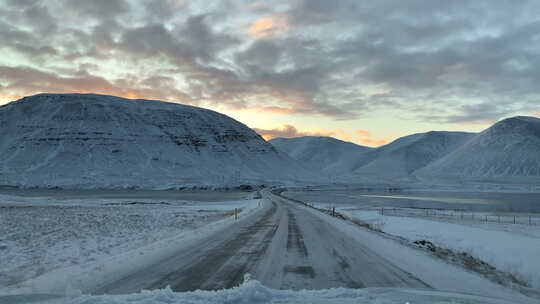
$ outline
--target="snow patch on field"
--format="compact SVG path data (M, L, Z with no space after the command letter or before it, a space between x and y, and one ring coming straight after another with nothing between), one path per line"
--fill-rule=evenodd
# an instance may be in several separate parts
M48 198L17 198L12 200L6 196L1 196L0 208L0 286L42 288L46 282L45 292L50 290L49 286L67 286L66 282L72 282L77 275L91 269L98 269L100 274L107 274L110 267L102 267L113 257L121 255L125 258L141 255L150 260L149 256L163 250L175 240L177 243L194 235L200 236L211 223L223 225L233 222L232 218L235 207L242 210L241 216L245 216L258 208L260 199L223 202L160 201L148 199L141 200L123 199L91 199L59 200Z

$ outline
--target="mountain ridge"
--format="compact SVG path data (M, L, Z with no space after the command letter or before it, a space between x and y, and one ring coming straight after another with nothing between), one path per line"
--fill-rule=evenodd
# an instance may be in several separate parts
M373 176L385 179L410 179L413 172L425 166L431 162L442 157L450 152L462 143L470 138L475 133L446 131L430 131L423 133L417 133L399 138L390 143L380 147L373 151L370 157L371 160L355 171L356 174L367 176Z
M419 177L464 180L483 180L488 181L509 179L522 181L531 178L540 179L540 119L527 116L515 116L500 121L478 134L468 142L445 157L416 172Z
M368 147L326 136L305 136L293 138L276 138L268 141L278 149L288 154L288 155L304 164L309 168L321 171L325 173L332 174L351 172L354 170L354 166L360 162L365 153L372 150L373 148Z
M152 100L130 99L98 94L54 94L47 93L26 97L0 107L0 153L5 156L0 161L0 184L27 187L123 188L127 187L150 188L164 188L197 185L221 186L243 183L288 182L314 180L314 174L283 153L278 151L258 134L243 124L223 114L210 110L187 105Z

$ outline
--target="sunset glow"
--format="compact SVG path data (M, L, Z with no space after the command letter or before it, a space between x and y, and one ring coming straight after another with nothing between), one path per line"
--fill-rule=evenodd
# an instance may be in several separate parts
M248 31L250 35L258 39L269 38L277 34L286 32L289 30L289 26L285 17L283 16L273 16L269 17L264 17L258 20L250 26Z
M540 10L536 5L499 3L496 17L476 2L454 1L436 6L397 2L390 6L374 3L363 5L356 1L335 5L317 1L246 2L237 0L225 4L181 0L143 3L127 0L95 1L72 1L54 0L39 4L31 1L0 0L1 8L0 104L42 92L70 92L107 94L130 98L155 99L204 107L224 113L258 130L266 138L277 136L325 135L369 146L379 146L407 134L437 130L480 131L500 119L516 115L539 115L540 111L536 84L540 81L535 60L540 44L527 33L537 27L534 17Z

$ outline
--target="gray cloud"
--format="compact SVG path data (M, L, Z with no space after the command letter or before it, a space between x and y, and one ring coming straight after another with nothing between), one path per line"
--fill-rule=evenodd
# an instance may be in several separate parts
M158 97L183 98L186 102L223 105L233 108L258 108L279 109L285 112L328 116L338 119L353 119L380 109L401 110L404 116L442 122L469 122L493 120L522 111L536 112L540 104L537 86L540 80L540 23L536 16L540 15L540 5L535 1L434 1L420 0L400 1L384 0L371 2L351 0L333 2L322 0L302 0L252 4L241 0L230 0L207 6L194 2L182 2L169 0L138 2L118 0L108 1L25 1L1 0L0 16L6 22L0 25L0 39L5 42L1 47L13 55L26 58L27 62L0 62L6 68L18 69L4 74L0 87L6 93L9 89L32 93L36 90L77 89L75 85L116 92L136 91ZM247 31L256 20L277 15L285 23L279 31L267 37L254 37ZM27 84L20 80L21 71L36 72Z
M167 100L181 100L185 102L191 102L190 97L180 90L175 89L172 84L173 80L167 77L155 77L135 79L124 78L108 79L90 74L83 70L80 70L70 76L59 76L55 73L51 72L46 72L31 68L23 67L14 67L0 66L0 77L1 89L14 94L19 94L30 89L36 92L50 92L57 93L80 92L97 92L114 95L135 97L151 99L153 98Z
M64 6L72 11L76 14L82 16L89 16L97 18L111 18L121 14L126 13L130 10L130 4L125 0L94 0L90 1L84 0L64 0Z

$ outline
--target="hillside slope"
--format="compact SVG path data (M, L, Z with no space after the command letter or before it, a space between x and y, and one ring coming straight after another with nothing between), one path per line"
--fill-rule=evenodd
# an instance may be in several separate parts
M390 180L409 179L413 172L446 155L471 138L474 134L463 132L452 132L433 131L425 133L420 133L402 137L384 146L378 148L370 153L369 157L371 160L366 164L355 171L358 175L372 179Z
M285 154L278 151L249 128L231 118L213 111L195 107L158 101L132 100L109 96L89 94L40 94L15 101L0 108L0 185L8 185L30 187L53 187L112 188L123 187L162 188L184 186L217 185L235 185L241 183L288 182L299 180L308 181L314 178L312 174Z
M306 167L326 173L331 174L349 173L362 164L365 158L367 152L373 150L373 148L362 146L349 142L342 141L331 137L317 136L306 136L294 138L277 138L270 140L270 143L278 149L286 153L291 157L299 161Z
M540 119L532 117L518 116L500 121L477 135L465 144L446 156L418 171L417 176L428 179L439 178L450 181L469 180L496 181L514 181L519 182L536 180L540 179Z

